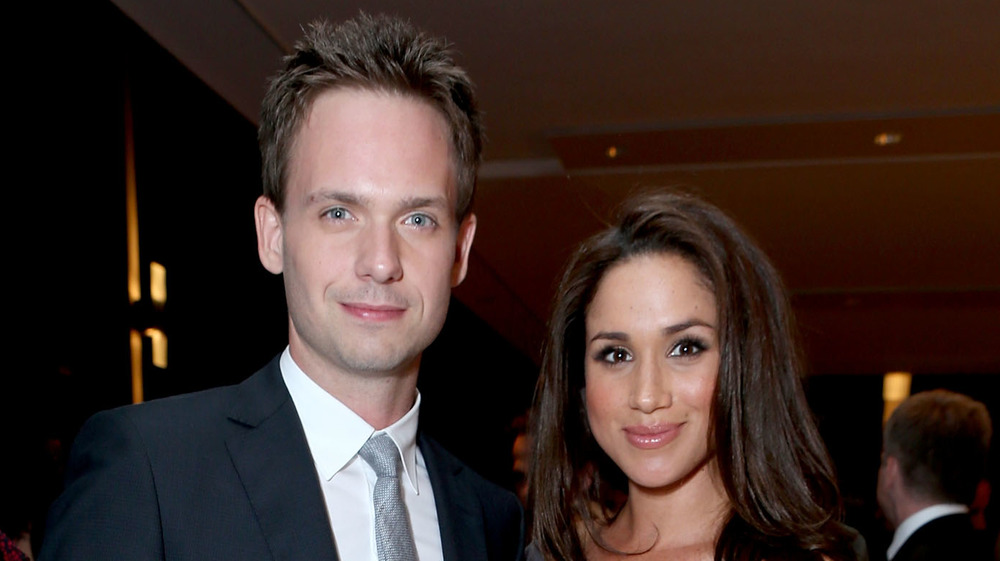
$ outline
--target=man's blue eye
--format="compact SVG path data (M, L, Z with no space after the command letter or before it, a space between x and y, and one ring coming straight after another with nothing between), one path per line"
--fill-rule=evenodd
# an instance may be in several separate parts
M434 220L429 216L425 214L421 214L417 213L419 214L414 214L408 217L405 222L406 224L418 227L430 227L436 224Z
M337 220L344 220L350 218L350 213L344 208L340 207L336 207L326 211L326 215L331 218Z

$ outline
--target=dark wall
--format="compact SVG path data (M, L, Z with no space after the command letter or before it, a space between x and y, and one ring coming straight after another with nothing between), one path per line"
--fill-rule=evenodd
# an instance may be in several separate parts
M22 285L13 303L14 348L23 349L18 378L33 406L32 416L73 426L92 412L131 401L129 330L154 325L167 331L170 367L162 372L147 364L144 372L147 399L241 379L285 345L284 305L280 280L265 272L257 261L251 209L261 188L254 126L175 61L109 2L82 2L60 6L45 18L56 44L38 46L23 63L35 78L29 110L17 115L16 135L23 155L15 160L27 179L17 207L19 239L25 240L24 259L7 273ZM149 261L164 263L168 272L168 303L161 314L151 314L147 305L130 306L127 295L125 140L127 99L132 105L142 271L147 281ZM42 74L59 79L47 85Z
M242 381L283 348L287 341L287 323L281 279L265 271L258 261L253 216L254 202L261 193L260 164L255 127L160 48L151 44L129 72L135 128L136 163L143 264L154 261L167 266L168 301L163 313L149 319L164 326L169 334L169 367L163 371L148 365L145 379L147 399Z
M424 353L418 385L422 398L420 422L422 429L486 477L513 489L512 446L516 435L511 426L513 419L527 410L530 404L536 377L536 366L460 302L453 298L445 325L437 340Z
M6 304L4 317L7 364L4 374L0 425L4 432L4 478L0 503L0 529L22 531L31 523L37 529L49 500L58 492L66 445L83 419L95 410L128 400L128 307L126 295L125 237L122 94L124 58L119 48L125 35L107 22L117 14L103 4L20 6L10 29L5 82L8 144L14 151L5 158L7 212L13 219L11 253L4 266Z

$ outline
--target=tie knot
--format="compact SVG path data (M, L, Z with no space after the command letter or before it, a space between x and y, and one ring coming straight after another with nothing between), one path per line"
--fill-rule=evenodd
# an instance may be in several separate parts
M395 444L389 436L384 433L380 433L371 437L364 445L358 453L373 469L379 478L386 477L397 477L399 458L399 453Z

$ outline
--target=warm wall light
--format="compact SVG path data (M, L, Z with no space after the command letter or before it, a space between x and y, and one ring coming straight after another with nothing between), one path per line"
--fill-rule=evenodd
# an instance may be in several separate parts
M166 275L166 270L164 266L156 262L150 262L150 296L153 303L158 307L163 307L167 298Z
M884 375L883 386L883 398L888 401L901 401L909 396L912 376L909 372L891 372Z
M128 294L130 303L138 302L142 298L141 290L140 271L138 210L135 165L135 159L132 114L130 92L126 86L124 105L125 133L125 166L126 212Z
M151 340L152 348L152 361L154 365L162 369L167 368L167 338L164 332L157 328L147 328L144 333Z
M615 159L618 155L619 152L617 147L612 145L607 148L605 154L606 152L606 156L610 159Z
M910 392L912 376L910 372L889 372L884 375L883 382L883 393L884 407L883 422L887 421L894 409L904 400L909 396Z
M902 139L902 134L897 132L884 132L875 136L874 143L878 146L886 146L900 143Z
M132 376L132 399L133 403L141 403L143 399L142 348L142 336L137 330L131 330L130 335L131 366Z

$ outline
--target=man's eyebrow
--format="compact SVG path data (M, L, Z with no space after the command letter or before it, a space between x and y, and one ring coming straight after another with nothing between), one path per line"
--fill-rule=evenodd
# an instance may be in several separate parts
M408 197L403 199L400 205L401 209L406 210L422 208L429 208L434 207L447 209L450 204L446 197L442 196L433 196L431 197Z
M308 203L311 204L318 202L335 202L353 205L363 205L364 199L352 193L343 191L325 190L310 193L308 197Z
M365 206L369 202L368 198L350 192L333 190L322 190L310 194L308 197L309 204L330 202L361 206ZM446 196L432 196L428 197L418 196L416 197L406 197L402 199L398 206L402 210L409 210L421 208L438 208L447 209L450 204Z

